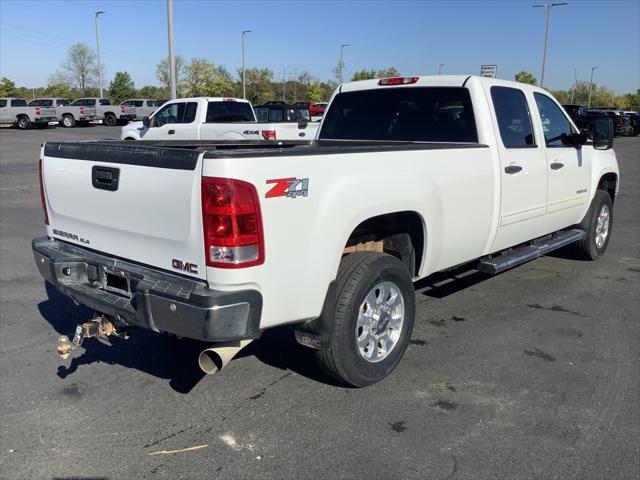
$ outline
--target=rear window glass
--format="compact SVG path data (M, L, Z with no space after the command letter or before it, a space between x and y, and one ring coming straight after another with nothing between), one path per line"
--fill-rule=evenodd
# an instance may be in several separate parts
M467 88L457 87L404 87L400 88L379 89L340 93L335 98L326 115L319 138L326 139L400 141L447 142L477 142L478 138L470 96Z
M12 100L11 101L11 106L16 107L26 107L27 105L27 104L26 100L22 99L14 99Z
M535 143L531 119L527 102L524 93L520 90L515 88L495 86L491 88L491 95L496 115L502 141L505 148L522 148L535 147Z
M94 106L95 104L95 99L79 99L70 104L73 106Z
M258 122L267 122L268 120L269 109L267 108L256 108L255 111L256 117Z
M284 120L284 116L283 111L282 109L269 109L268 117L268 121L273 122L281 122Z
M47 107L51 107L55 105L53 105L53 100L49 99L44 99L46 100L41 100L41 106Z
M6 107L7 105L7 100L5 99L1 99L0 102L0 108Z
M70 103L68 99L58 99L57 102L57 106L68 106Z
M287 110L287 120L290 121L311 120L310 119L309 113L305 106L304 108L300 108L290 109Z
M233 122L251 122L255 119L250 104L243 102L218 102L210 102L207 109L206 120L207 123Z

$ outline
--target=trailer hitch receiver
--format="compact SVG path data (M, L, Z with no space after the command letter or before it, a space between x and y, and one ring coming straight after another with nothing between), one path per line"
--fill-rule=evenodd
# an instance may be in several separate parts
M64 335L59 337L56 349L57 352L63 360L68 359L71 352L80 346L86 338L99 337L105 338L112 335L125 339L130 338L126 330L118 331L113 323L104 315L97 313L92 319L83 323L77 325L75 331L73 339L70 341L68 336Z

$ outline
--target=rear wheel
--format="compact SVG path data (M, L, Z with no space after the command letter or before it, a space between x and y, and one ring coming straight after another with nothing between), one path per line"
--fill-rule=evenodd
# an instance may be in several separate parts
M332 377L342 383L356 387L363 387L380 381L394 370L407 348L414 322L414 291L410 275L403 263L390 255L374 252L357 252L346 256L341 263L337 279L337 300L330 343L328 349L316 351L317 360L321 368Z
M18 117L16 124L19 129L24 130L29 129L31 125L31 123L28 117L26 116L22 115Z
M604 254L608 246L611 230L613 223L613 204L609 193L603 190L597 190L589 210L580 225L580 228L584 229L587 234L585 239L575 243L574 248L580 255L590 260L595 260Z
M62 120L61 123L63 127L70 128L74 127L76 125L76 121L72 115L65 115Z
M117 125L117 119L114 114L106 114L104 118L104 121L105 125L112 127Z

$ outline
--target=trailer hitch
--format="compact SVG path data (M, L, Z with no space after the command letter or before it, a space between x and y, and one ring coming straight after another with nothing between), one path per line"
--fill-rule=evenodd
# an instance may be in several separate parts
M77 324L72 342L67 335L59 336L56 351L64 361L68 359L71 352L77 348L83 343L84 339L93 337L100 338L105 338L113 335L123 339L129 339L129 333L126 329L118 330L114 324L103 314L96 313L92 319L83 323Z

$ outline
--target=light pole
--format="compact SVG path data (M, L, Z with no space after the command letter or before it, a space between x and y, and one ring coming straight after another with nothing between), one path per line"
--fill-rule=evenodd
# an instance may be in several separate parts
M171 99L177 99L176 74L176 69L174 49L173 20L173 0L167 0L168 41L169 56L168 60L169 66L169 71L170 89Z
M245 55L244 38L246 33L250 33L253 31L249 30L244 30L246 31L242 31L242 37L241 35L242 41L242 75L243 95L243 99L246 99L246 90L245 69Z
M545 33L544 48L542 68L541 78L540 83L540 87L544 87L544 80L546 63L547 53L548 38L550 25L550 21L551 11L553 7L558 6L567 5L569 2L562 2L552 3L551 2L544 4L536 4L531 7L537 8L542 7L546 7L547 11L546 20L546 28Z
M100 58L100 52L99 29L99 15L106 13L103 11L97 11L95 14L96 41L97 47L97 62L99 78L99 85L100 97L103 98L103 87L102 74Z
M591 73L589 89L588 104L588 108L590 108L592 94L593 78L594 70L598 68L597 66L593 66L591 69Z
M343 83L343 51L345 47L349 47L351 45L349 44L342 44L340 48L340 56L339 73L339 77L340 83Z
M442 63L440 65L439 63L438 75L441 75L442 67L446 65Z

